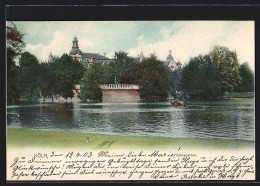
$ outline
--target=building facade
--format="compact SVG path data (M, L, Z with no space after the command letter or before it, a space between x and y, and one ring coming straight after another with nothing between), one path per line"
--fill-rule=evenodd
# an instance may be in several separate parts
M180 61L176 62L173 57L171 53L171 50L169 50L169 53L167 57L166 56L166 61L164 60L162 61L164 65L168 67L173 71L178 70L176 69L181 69L182 67L182 63ZM142 50L139 56L133 59L137 62L141 62L145 59L147 58L145 57L144 56Z
M169 53L166 59L166 61L164 61L165 65L167 65L171 70L176 71L174 70L178 69L182 68L182 65L180 61L176 62L173 57L171 53L171 50L169 50Z
M69 53L70 56L74 59L80 62L86 67L95 63L108 64L112 61L113 60L107 57L106 58L106 53L102 53L104 54L102 55L99 53L86 53L82 52L79 48L78 40L75 36L72 42L72 48Z

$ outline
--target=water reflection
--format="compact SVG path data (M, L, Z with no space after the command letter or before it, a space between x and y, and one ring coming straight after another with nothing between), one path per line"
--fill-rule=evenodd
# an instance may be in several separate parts
M196 137L211 138L226 138L237 139L254 140L254 118L252 117L253 111L253 107L249 106L245 109L235 105L224 106L214 105L209 106L194 106L184 111L185 115L185 127L184 127L188 134L190 134ZM246 118L248 123L247 125L243 125L244 121L240 119L241 117ZM246 131L250 131L250 135L245 135Z
M248 105L244 104L238 105L192 105L186 108L174 108L168 103L165 102L161 103L125 103L111 104L107 103L87 104L52 104L20 105L8 107L7 112L7 125L10 127L18 127L42 129L64 130L84 132L89 133L114 134L140 136L158 136L180 138L228 138L235 139L254 140L254 109L253 105Z

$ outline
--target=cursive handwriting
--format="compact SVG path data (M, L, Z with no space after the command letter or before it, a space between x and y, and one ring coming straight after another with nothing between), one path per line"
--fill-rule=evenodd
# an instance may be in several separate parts
M89 151L83 152L73 151L62 153L54 151L50 152L39 152L27 157L25 156L18 156L14 157L7 168L9 169L11 180L44 180L55 179L57 180L78 178L85 179L121 179L125 180L130 179L149 179L153 180L162 179L189 180L200 179L211 180L209 179L220 180L246 179L248 176L254 178L255 170L254 164L255 160L255 155L245 156L226 155L216 156L205 156L189 153L181 153L180 151L172 152L163 152L156 150L152 152L138 151L121 152L119 151L114 152L112 151Z

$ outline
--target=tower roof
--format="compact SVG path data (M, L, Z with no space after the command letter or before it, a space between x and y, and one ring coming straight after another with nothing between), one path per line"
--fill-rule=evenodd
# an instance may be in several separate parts
M177 65L181 65L183 64L179 61L178 60Z
M82 54L81 50L77 47L72 47L72 48L69 53L70 55L81 54Z
M75 36L73 41L78 41L77 37Z
M141 63L145 58L142 51L141 51L139 60L140 60Z
M173 56L171 54L171 50L169 50L169 54L166 59L169 60L174 60Z
M78 40L76 36L75 36L72 42L73 43L72 48L69 53L70 55L81 54L82 54L82 53L78 46Z

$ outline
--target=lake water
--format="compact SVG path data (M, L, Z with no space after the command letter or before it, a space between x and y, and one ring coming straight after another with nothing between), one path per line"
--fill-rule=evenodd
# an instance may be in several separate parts
M128 136L153 136L179 138L211 138L236 139L254 141L255 137L254 104L243 104L191 105L185 108L176 108L170 105L169 102L163 102L159 103L105 103L85 104L81 103L73 104L43 104L21 105L13 105L7 107L7 126L12 127L36 129L43 129L54 130L71 131L87 133L108 134L114 134Z

